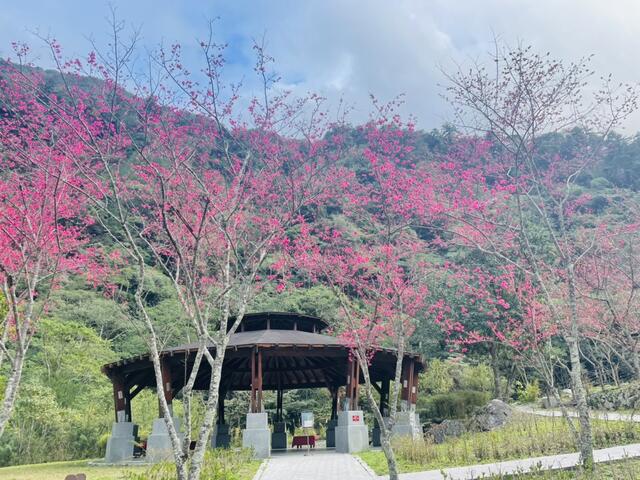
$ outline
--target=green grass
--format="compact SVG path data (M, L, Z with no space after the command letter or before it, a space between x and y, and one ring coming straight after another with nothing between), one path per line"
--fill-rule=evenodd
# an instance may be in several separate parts
M87 460L82 461L62 462L47 463L43 464L25 465L0 468L0 480L63 480L66 475L72 474L85 473L88 480L117 480L124 479L125 472L130 471L143 471L144 467L101 467L89 466Z
M69 474L85 473L88 480L126 480L128 472L143 476L149 467L138 467L124 466L120 467L108 466L89 466L87 460L63 462L15 466L0 468L0 480L63 480ZM260 461L250 461L242 465L235 470L233 480L252 480L261 463Z
M394 449L401 472L412 472L502 461L572 452L577 451L565 419L553 417L538 417L518 413L506 427L490 432L468 433L458 438L451 439L441 444L435 444L428 440L423 443L415 443L406 439L397 439L394 443ZM640 425L629 422L601 421L592 421L595 447L599 448L640 442ZM378 475L388 474L386 460L382 451L368 451L358 454Z

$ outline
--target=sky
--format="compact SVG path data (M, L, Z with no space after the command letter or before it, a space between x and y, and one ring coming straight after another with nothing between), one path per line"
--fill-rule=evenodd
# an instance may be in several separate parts
M334 105L342 97L353 107L352 115L356 122L365 120L371 108L370 95L387 102L402 93L404 100L403 113L413 115L421 129L435 128L452 119L450 108L442 97L446 80L443 73L476 61L487 62L496 36L509 45L526 44L541 53L551 52L554 57L569 61L593 54L592 65L599 75L611 74L621 82L636 83L640 81L640 65L637 55L640 50L640 0L451 0L226 0L112 0L0 0L0 56L10 55L12 41L26 41L37 48L40 43L33 33L55 37L69 55L85 57L91 49L90 37L99 45L107 44L110 5L115 8L118 18L131 27L141 29L141 48L151 50L159 44L181 43L195 67L195 49L198 40L206 36L208 20L215 19L215 34L219 41L228 43L228 76L233 82L242 79L248 89L254 85L252 44L254 39L265 38L269 54L275 58L275 70L280 77L281 87L302 94L311 90L327 97ZM627 124L627 134L640 129L640 115L634 115ZM43 66L47 66L46 54L37 57Z

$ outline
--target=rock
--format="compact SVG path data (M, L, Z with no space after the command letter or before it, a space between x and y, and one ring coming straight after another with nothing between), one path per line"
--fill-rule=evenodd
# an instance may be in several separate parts
M467 429L463 421L459 420L453 420L447 419L441 423L433 426L427 430L427 435L433 436L434 443L439 444L444 442L449 438L453 438L458 437L465 433Z
M543 408L547 409L554 408L558 407L560 403L559 402L557 398L552 396L547 396L542 399L542 404Z
M470 422L470 426L473 430L482 431L490 431L503 426L509 421L512 415L513 411L512 407L498 399L491 400L487 405L477 410Z

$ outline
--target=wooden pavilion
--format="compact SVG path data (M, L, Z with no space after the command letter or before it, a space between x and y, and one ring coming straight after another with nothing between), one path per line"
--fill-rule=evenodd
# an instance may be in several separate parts
M231 336L223 364L218 415L218 429L211 443L218 446L229 442L225 427L224 398L229 391L251 391L249 414L263 413L263 390L277 391L277 407L273 421L275 426L282 422L283 391L304 388L327 388L332 396L332 417L334 427L340 411L358 411L359 385L364 382L358 363L350 353L350 349L337 338L326 333L329 324L319 318L293 313L265 312L245 315L237 332ZM153 367L148 353L105 365L102 371L112 380L116 423L132 424L131 401L145 388L157 388ZM197 344L186 344L161 351L161 362L164 394L169 405L184 386L192 370L198 348ZM374 387L380 393L382 410L388 409L390 383L395 376L396 350L380 348L373 356L369 368ZM419 355L406 353L403 360L401 400L404 406L410 408L415 405L417 397L418 374L424 367ZM208 363L203 361L197 374L194 390L207 390L211 373ZM334 435L328 435L327 447L335 446ZM341 387L345 387L344 400L339 402L338 394ZM279 439L277 447L284 446Z

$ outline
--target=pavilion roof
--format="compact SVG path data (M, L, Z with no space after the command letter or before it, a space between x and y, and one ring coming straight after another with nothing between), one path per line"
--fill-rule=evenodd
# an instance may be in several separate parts
M345 370L341 365L349 356L349 347L342 342L340 338L323 333L293 329L270 328L235 332L230 338L223 368L223 383L231 390L246 390L250 384L249 352L256 348L266 353L264 368L264 381L266 390L280 384L288 388L303 388L344 383ZM104 365L103 372L110 376L116 375L124 377L127 383L150 387L156 384L149 353ZM172 367L177 388L185 381L185 370L191 369L199 343L190 343L164 349L160 354ZM301 328L314 329L325 328L327 323L315 317L286 313L269 312L262 314L250 314L245 328L260 328L261 320L272 319L271 326L287 326L287 321L299 319ZM373 379L395 374L395 349L379 348L373 358L370 367ZM203 362L196 387L206 389L210 372L207 363ZM416 360L421 370L423 364L421 356L408 352L403 356ZM216 349L211 345L211 352Z

